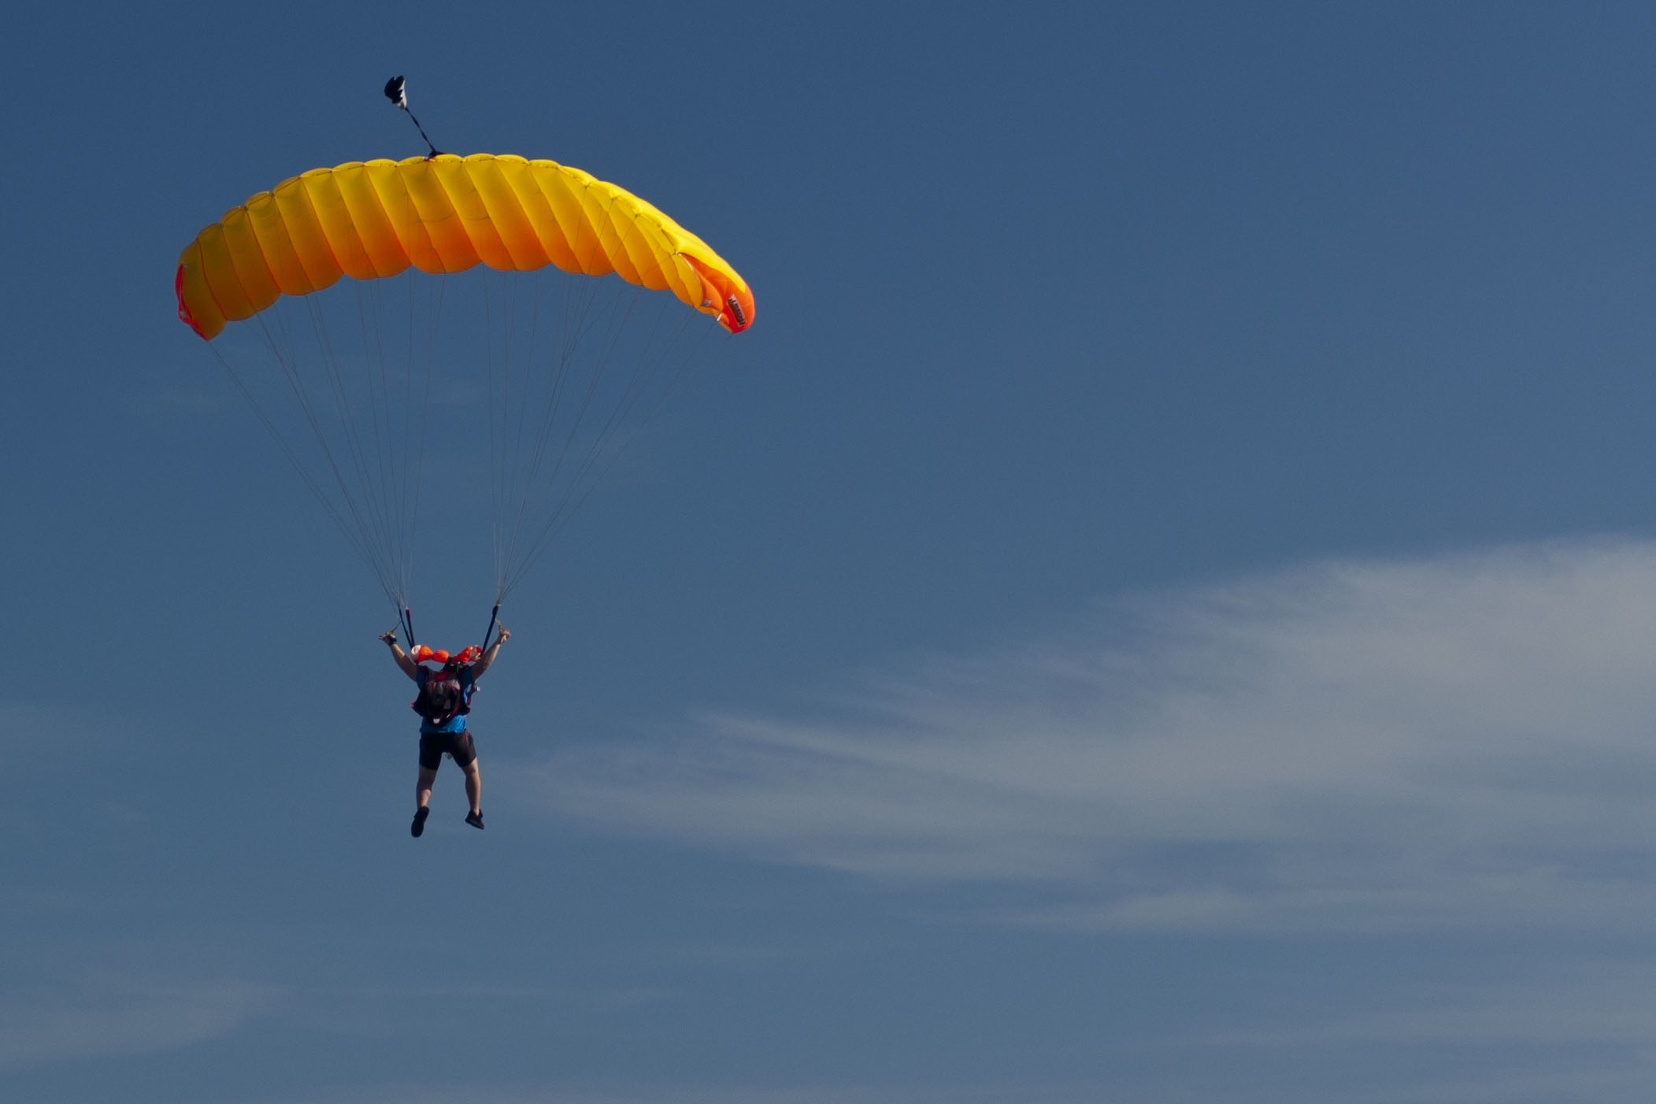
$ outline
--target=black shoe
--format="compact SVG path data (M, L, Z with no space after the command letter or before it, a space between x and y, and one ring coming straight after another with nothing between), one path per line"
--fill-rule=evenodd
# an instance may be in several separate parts
M412 836L417 838L421 836L424 830L425 823L430 811L428 807L422 807L417 810L412 822L410 831Z
M468 813L465 819L467 824L478 829L485 829L481 811Z

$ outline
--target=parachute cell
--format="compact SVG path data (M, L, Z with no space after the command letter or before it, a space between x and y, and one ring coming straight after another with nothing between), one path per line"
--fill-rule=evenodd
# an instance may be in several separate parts
M180 317L207 340L270 306L279 295L301 296L328 287L344 276L362 280L396 275L411 267L430 273L455 273L481 264L502 271L530 271L551 265L568 272L601 275L613 272L632 284L672 294L737 333L754 320L753 296L744 280L710 247L646 201L573 167L510 155L441 155L431 158L353 162L309 171L255 196L203 230L181 254L175 281Z

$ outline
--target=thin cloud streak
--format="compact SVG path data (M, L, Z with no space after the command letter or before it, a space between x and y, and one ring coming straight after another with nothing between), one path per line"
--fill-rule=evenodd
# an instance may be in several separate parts
M1211 1042L1228 1045L1300 1047L1332 1043L1463 1044L1519 1043L1528 1046L1621 1045L1647 1063L1652 1056L1642 1052L1656 1031L1656 969L1643 961L1536 963L1535 976L1498 983L1409 985L1373 998L1396 1006L1386 1011L1326 1011L1318 1022L1301 1022L1285 1028L1252 1028L1214 1037Z
M1656 760L1647 735L1656 710L1656 545L1601 542L1511 548L1404 563L1333 562L1217 588L1108 606L1066 640L935 662L841 699L867 721L851 723L712 713L673 741L566 750L534 774L536 792L549 809L624 832L671 838L772 860L916 882L1027 882L1031 904L1000 919L1070 929L1345 930L1498 923L1617 929L1656 905L1650 877L1656 852Z
M168 1051L226 1035L272 1004L279 992L269 985L237 979L178 982L103 977L89 981L69 993L59 986L27 996L17 995L0 1005L0 1069L60 1061Z
M1083 1104L1097 1099L1097 1086L1069 1089L1049 1086L976 1084L940 1087L903 1085L793 1087L783 1086L652 1084L588 1084L521 1086L492 1084L451 1087L422 1084L387 1085L326 1095L282 1099L268 1104L469 1104L483 1098L494 1104Z

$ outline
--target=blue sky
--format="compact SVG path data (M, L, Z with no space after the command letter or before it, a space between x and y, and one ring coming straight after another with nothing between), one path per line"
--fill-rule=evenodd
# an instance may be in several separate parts
M111 6L68 2L8 16L0 238L4 632L15 698L0 724L10 783L0 820L0 1096L13 1100L271 1104L735 1102L1643 1102L1656 1075L1656 962L1645 929L1656 894L1656 685L1656 467L1649 65L1656 15L1639 5L683 5ZM426 837L407 837L416 754L408 687L373 638L390 623L383 597L172 304L177 252L226 208L308 167L424 152L378 89L395 72L440 146L553 158L631 187L713 244L754 286L754 329L700 346L699 370L501 611L514 633L476 708L489 830L471 831L453 765L441 773ZM462 525L415 582L415 617L435 643L460 643L487 619L488 548L468 567Z

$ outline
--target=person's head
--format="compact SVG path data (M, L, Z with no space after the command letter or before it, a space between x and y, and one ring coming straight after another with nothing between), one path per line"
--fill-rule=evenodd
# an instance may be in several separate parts
M442 666L447 666L451 658L446 650L435 650L423 645L417 645L410 654L412 659L417 663L432 662Z
M410 654L416 662L427 662L435 664L443 669L452 671L474 663L482 656L482 648L476 645L471 645L452 655L445 650L435 650L423 645L417 645Z

